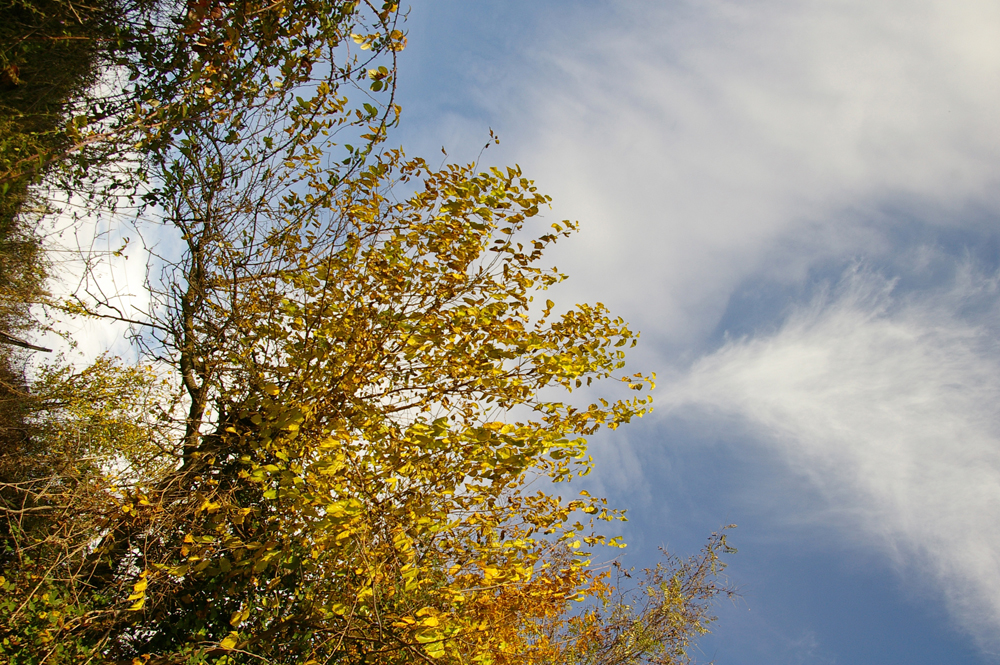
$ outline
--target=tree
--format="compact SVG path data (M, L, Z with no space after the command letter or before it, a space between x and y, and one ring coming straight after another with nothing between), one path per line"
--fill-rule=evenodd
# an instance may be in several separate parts
M63 305L74 312L129 321L148 365L132 366L105 360L83 373L54 369L43 376L24 457L42 461L37 470L3 485L8 526L2 651L11 662L155 662L396 663L429 660L453 662L670 662L707 621L705 602L722 590L713 582L722 539L713 540L701 559L650 574L657 590L637 615L590 564L592 547L621 544L597 527L622 515L586 492L567 502L554 492L590 467L585 438L603 425L613 429L648 411L649 398L600 399L584 406L553 398L605 378L636 390L652 387L652 377L622 374L625 350L638 336L601 306L579 305L560 314L541 293L565 277L539 265L545 248L576 228L568 221L537 229L537 216L549 201L517 168L480 170L474 165L438 169L383 145L398 111L393 101L395 57L405 41L395 4L287 1L272 3L190 3L171 17L169 5L157 9L182 28L172 37L154 24L140 30L125 62L144 90L131 122L143 148L134 229L150 249L149 311L127 312L94 288ZM82 446L61 454L67 431L88 432ZM352 86L369 100L352 109L344 93ZM589 598L598 604L577 613L573 602Z
M630 665L645 664L668 665L689 661L687 650L694 639L708 631L707 627L715 618L710 614L711 602L720 595L734 596L734 591L718 582L722 566L718 555L735 551L727 545L724 533L713 534L700 555L684 560L664 552L663 560L644 572L639 584L633 587L633 573L614 561L610 569L599 572L592 567L576 567L567 559L572 554L565 548L554 549L546 559L546 564L530 584L506 587L481 607L493 634L503 635L492 644L494 663L561 663L577 665Z
M321 221L273 234L254 254L259 270L245 279L233 272L231 254L207 252L190 259L197 271L157 325L177 351L191 405L177 453L180 465L154 486L137 489L141 529L129 522L104 541L104 579L135 582L142 605L127 621L142 622L140 651L152 645L158 654L190 643L207 624L198 613L210 603L223 619L197 640L248 651L273 660L293 659L331 648L412 658L414 647L441 657L464 642L445 638L479 631L460 608L528 577L549 549L549 540L603 542L583 526L565 527L575 509L607 519L615 515L589 496L567 503L545 493L527 495L521 488L538 472L562 482L587 465L582 437L603 423L614 427L645 411L645 399L581 408L539 398L543 389L609 376L623 364L621 346L635 339L623 322L609 318L601 307L584 306L553 318L550 305L536 322L529 317L531 295L562 278L534 266L545 246L570 229L560 225L525 249L514 239L547 200L515 169L487 173L456 167L429 174L425 163L388 150L326 202L327 210L341 214L338 227ZM424 189L403 202L391 202L389 188L422 175ZM295 218L296 208L308 195L286 199L282 214ZM154 517L159 508L172 516L165 533ZM488 640L476 650L483 658L494 649ZM129 658L137 644L116 645ZM274 608L245 617L247 607ZM642 387L644 378L626 377L631 386ZM520 407L525 419L509 418ZM138 581L123 571L143 572Z

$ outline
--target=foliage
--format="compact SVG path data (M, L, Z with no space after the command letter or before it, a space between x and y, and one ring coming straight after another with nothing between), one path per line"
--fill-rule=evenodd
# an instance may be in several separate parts
M35 181L39 165L67 148L68 128L62 126L73 97L82 96L96 81L96 50L90 33L97 30L99 10L60 0L39 0L31 2L13 0L5 3L0 33L0 143L0 224L7 226L11 223L28 196L28 186Z
M84 288L61 306L69 312L128 321L146 365L103 359L81 372L55 362L18 393L20 439L0 461L4 539L0 653L11 663L115 662L128 663L396 663L434 660L459 663L662 663L682 661L687 641L707 625L707 602L725 590L715 583L723 537L714 537L701 557L650 571L645 600L638 603L590 564L595 547L623 545L600 528L623 515L585 492L564 501L557 488L591 469L585 439L603 425L614 429L649 410L648 397L604 398L585 404L565 395L606 378L638 392L653 386L653 376L623 374L625 350L638 336L598 303L558 312L542 293L565 277L540 265L544 250L576 228L568 221L539 228L537 219L549 200L516 168L479 170L476 165L432 167L383 144L399 112L394 102L395 59L405 42L396 5L314 0L206 2L124 5L124 20L87 27L98 71L128 76L102 93L60 93L54 145L27 161L5 161L7 183L35 181L50 168L64 169L63 189L92 178L95 206L130 194L135 237L147 239L149 308L128 313L98 288ZM86 172L92 164L107 166L110 180L99 182ZM77 104L102 104L96 115L71 116ZM23 134L44 144L46 132L29 128Z
M579 545L605 542L583 524L567 525L574 510L609 520L616 514L588 495L567 503L545 493L527 494L525 484L540 472L560 482L588 467L583 437L602 423L614 427L645 411L647 400L639 398L578 408L539 396L551 385L572 389L584 381L610 376L623 365L621 346L634 342L634 333L599 307L582 306L554 318L549 303L538 319L530 316L532 295L562 278L535 266L545 246L570 231L563 223L530 243L530 251L515 239L547 200L515 169L485 173L455 166L429 174L425 163L388 150L325 205L342 216L337 227L316 221L295 234L285 228L252 254L263 269L248 279L236 279L230 252L202 254L191 283L199 302L185 321L186 291L158 328L177 331L180 365L190 352L188 425L176 451L181 465L152 486L136 487L134 517L143 527L120 528L100 545L108 582L135 584L136 613L122 617L137 628L112 632L144 638L110 646L123 657L226 644L277 662L373 652L410 659L414 651L457 658L465 642L447 637L482 632L469 658L485 662L496 649L480 616L461 611L466 603L481 604L499 588L528 581L554 539ZM390 202L390 188L421 176L424 190L401 202ZM216 616L212 623L199 615L210 597ZM640 377L623 377L638 390L648 381ZM300 198L288 198L282 211L295 211ZM574 557L570 568L583 568L584 558Z
M224 125L227 142L249 131L260 139L290 116L309 116L299 125L316 135L331 128L323 115L344 110L340 84L358 79L373 91L394 90L394 59L370 72L365 66L378 57L401 51L406 37L395 27L397 7L388 3L380 8L348 0L279 1L193 0L185 4L147 0L101 0L93 5L81 5L72 0L14 0L6 9L0 65L3 74L0 123L5 131L0 150L0 187L6 200L47 173L56 189L86 195L99 206L113 205L119 194L144 194L146 202L155 201L155 194L143 190L149 183L147 157L160 157L181 141L176 135L196 134L212 123ZM382 135L386 121L398 112L390 102L380 111L366 111L355 123ZM356 37L359 53L335 63L332 52ZM298 136L268 136L269 155L277 155ZM352 123L342 112L337 124ZM262 167L260 154L250 162Z
M37 662L51 656L57 660L68 650L89 656L85 644L55 639L78 628L95 601L79 600L91 590L79 568L100 533L128 510L121 488L134 484L136 474L152 475L163 462L158 439L161 434L150 416L167 397L164 384L145 366L124 366L104 356L83 371L75 372L62 361L41 368L29 392L21 396L20 436L5 436L7 446L0 456L0 561L4 574L4 594L0 603L3 643L0 650L11 662Z
M684 560L664 552L663 560L645 571L640 583L632 588L633 573L614 561L610 570L599 573L592 567L574 566L567 549L555 549L546 558L546 564L531 584L509 587L481 607L493 632L502 634L503 648L494 651L494 663L562 663L576 665L665 665L689 661L687 650L693 640L708 631L707 626L715 618L709 614L711 603L719 595L734 596L734 591L718 582L723 566L718 555L736 551L727 544L724 532L712 535L701 554ZM571 599L565 592L573 590L587 602L573 612L568 607L580 598Z

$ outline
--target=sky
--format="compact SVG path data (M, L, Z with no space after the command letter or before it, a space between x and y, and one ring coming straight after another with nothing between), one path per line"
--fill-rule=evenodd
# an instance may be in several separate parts
M627 564L641 567L655 562L659 546L690 555L721 525L736 523L727 573L742 597L716 608L720 619L694 655L721 665L795 665L845 663L1000 664L1000 122L1000 5L994 1L780 0L621 2L586 0L436 0L411 6L399 76L403 123L394 138L412 154L476 160L492 127L502 139L482 156L483 164L517 164L554 200L545 220L579 219L582 231L549 256L571 278L551 296L560 304L601 301L643 333L628 369L658 372L654 414L592 441L597 468L586 484L629 512Z

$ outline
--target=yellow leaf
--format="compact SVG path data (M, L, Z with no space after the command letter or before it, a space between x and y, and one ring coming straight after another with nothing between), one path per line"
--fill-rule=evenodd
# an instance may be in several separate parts
M428 656L434 659L438 659L444 657L446 653L443 643L439 642L432 642L434 643L425 644L424 649Z

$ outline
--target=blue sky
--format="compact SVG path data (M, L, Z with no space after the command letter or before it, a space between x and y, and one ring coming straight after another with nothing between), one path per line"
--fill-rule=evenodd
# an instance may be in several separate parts
M555 294L560 302L602 301L643 331L643 344L633 358L636 369L654 369L661 378L653 416L593 442L598 468L588 484L630 510L628 562L640 566L653 562L659 545L690 554L721 524L736 522L729 573L743 600L719 607L720 620L698 657L721 665L863 663L1000 663L1000 297L1000 38L1000 5L986 1L776 0L645 2L436 0L412 6L399 78L404 120L396 139L411 153L433 157L443 147L460 162L476 158L492 126L503 142L483 157L493 164L519 163L554 200L550 219L578 218L583 230L550 257L571 279Z

